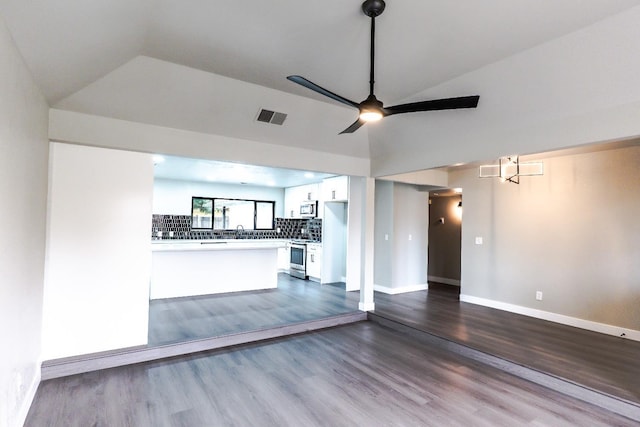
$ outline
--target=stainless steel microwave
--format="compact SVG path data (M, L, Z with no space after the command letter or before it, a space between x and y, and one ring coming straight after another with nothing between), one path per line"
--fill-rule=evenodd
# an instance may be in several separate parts
M300 216L303 217L313 217L313 218L317 217L317 207L318 205L317 201L306 201L301 203L300 208Z

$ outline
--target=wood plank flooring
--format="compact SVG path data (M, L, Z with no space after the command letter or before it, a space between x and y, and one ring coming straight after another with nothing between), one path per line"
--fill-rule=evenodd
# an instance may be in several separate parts
M640 405L640 343L626 339L610 336L490 308L459 301L456 287L434 287L430 290L396 295L375 294L375 314L391 319L438 336L537 370L545 372Z
M311 281L306 281L291 277L287 274L278 274L278 289L230 293L183 298L162 299L150 301L149 316L149 333L148 337L150 346L201 339L325 318L358 310L359 292L345 292L344 286L324 285Z
M361 426L515 426L519 425L552 426L631 426L637 423L489 367L423 341L418 337L389 329L371 322L355 324L237 348L106 370L42 382L28 416L25 426Z

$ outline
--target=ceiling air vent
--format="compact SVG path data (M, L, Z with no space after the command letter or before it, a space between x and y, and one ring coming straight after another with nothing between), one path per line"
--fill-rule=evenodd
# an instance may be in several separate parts
M272 111L264 109L261 109L258 115L256 120L260 122L269 123L279 125L283 124L287 116L287 114Z

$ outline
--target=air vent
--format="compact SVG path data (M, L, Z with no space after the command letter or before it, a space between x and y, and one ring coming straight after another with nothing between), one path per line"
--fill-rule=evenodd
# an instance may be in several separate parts
M279 125L283 124L287 116L287 114L272 111L264 109L261 109L258 115L256 120L260 122L269 123Z

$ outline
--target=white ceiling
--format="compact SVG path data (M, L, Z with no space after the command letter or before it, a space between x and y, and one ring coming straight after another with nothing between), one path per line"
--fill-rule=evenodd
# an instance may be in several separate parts
M296 1L292 0L247 0L225 1L197 0L94 0L88 1L0 0L0 12L27 64L52 107L152 124L361 157L371 156L367 127L351 135L336 135L356 118L356 112L286 80L286 75L299 74L356 102L365 98L368 92L369 44L369 19L360 11L361 0ZM640 0L394 0L388 0L384 14L377 19L376 95L390 106L443 82L581 28L640 4ZM256 114L263 107L291 114L281 129L254 123ZM457 112L439 112L443 119ZM475 93L452 93L447 96L469 95ZM393 147L393 140L378 142Z
M306 96L313 95L285 80L288 74L300 74L355 101L365 99L368 87L369 20L360 10L361 0L326 0L322 1L262 0L212 1L208 0L102 0L53 2L49 0L1 0L0 10L19 48L52 105L140 54L268 87ZM454 77L584 26L638 4L637 0L470 0L462 1L388 0L385 12L377 20L377 83L380 98L391 104Z
M320 182L325 178L331 177L333 175L323 173L299 170L267 167L234 163L194 159L172 156L154 156L154 177L158 178L179 180L209 182L224 183L240 185L251 185L284 188Z

